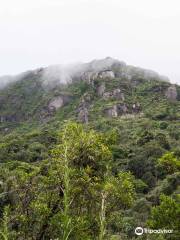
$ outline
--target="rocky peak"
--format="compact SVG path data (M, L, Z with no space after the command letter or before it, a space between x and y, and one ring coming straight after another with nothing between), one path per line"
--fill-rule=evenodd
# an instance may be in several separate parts
M88 69L91 71L95 72L99 72L108 70L112 70L112 67L115 65L124 65L124 62L122 62L116 59L109 57L105 57L107 58L96 60L94 60L89 63L87 63Z

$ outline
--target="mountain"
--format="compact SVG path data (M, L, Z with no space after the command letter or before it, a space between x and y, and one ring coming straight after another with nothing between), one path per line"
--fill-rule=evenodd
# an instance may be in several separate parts
M180 177L178 164L176 165L180 158L180 86L171 83L169 79L152 71L130 66L123 62L109 57L101 60L94 60L88 63L80 63L69 65L58 65L41 68L23 73L17 76L0 77L0 162L3 170L0 178L0 206L13 205L17 201L17 197L10 193L5 197L1 197L6 192L10 191L12 183L12 174L17 174L17 179L21 178L16 171L23 170L27 174L42 163L51 161L51 151L58 145L58 136L67 120L83 124L85 129L92 129L107 136L116 135L116 139L110 147L113 154L112 173L115 177L121 171L130 172L134 178L136 197L134 204L128 209L118 212L119 220L107 219L108 232L113 232L114 239L134 239L134 228L138 226L146 227L153 206L159 206L161 194L174 199L178 192ZM77 237L73 239L94 239L95 226L91 227L86 226L91 237ZM165 169L159 165L159 159L167 159L169 168ZM10 227L15 231L21 228L18 220ZM45 238L41 238L34 232L34 239L50 239L48 233L44 233ZM52 231L54 218L51 222L47 222L47 231ZM162 225L157 225L158 228L167 228L171 226L163 223ZM49 162L40 170L47 172ZM31 225L35 232L40 226ZM17 236L11 239L24 239ZM32 197L27 195L28 202ZM12 209L13 215L18 213ZM30 235L31 230L26 226ZM170 239L166 235L164 239ZM22 192L18 192L20 197Z
M17 123L31 120L46 121L49 117L54 116L56 111L59 112L60 109L65 106L74 104L75 99L78 101L86 93L91 93L92 97L91 102L93 103L108 98L109 100L103 101L104 105L111 102L112 104L118 100L113 94L119 95L124 95L125 101L137 91L141 88L146 87L145 91L152 92L153 95L159 93L164 99L167 94L168 98L179 99L179 87L170 84L167 78L160 76L155 72L126 65L126 63L110 58L99 60L95 60L89 63L83 64L77 64L65 66L59 65L42 68L33 71L29 71L14 77L9 77L7 76L0 79L2 83L0 94L0 115L1 123ZM147 85L156 85L149 90ZM136 99L131 99L133 104L135 103ZM116 90L117 93L114 93L109 90ZM128 113L132 112L130 108Z

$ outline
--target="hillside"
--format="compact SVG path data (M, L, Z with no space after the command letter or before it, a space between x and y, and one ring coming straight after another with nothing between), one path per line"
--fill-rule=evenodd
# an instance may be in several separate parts
M51 192L53 187L58 186L57 180L59 172L51 162L63 150L57 149L59 144L63 144L63 129L69 119L72 124L79 123L76 127L70 127L66 140L73 150L69 159L75 159L71 166L77 174L71 176L74 186L68 194L74 196L75 202L68 216L78 225L68 239L123 239L135 239L134 229L139 226L157 229L175 229L171 236L167 234L160 236L151 234L149 239L178 239L178 232L179 224L176 220L179 214L178 205L180 174L180 86L173 84L165 77L151 71L127 65L123 62L110 58L100 60L95 60L89 63L66 66L53 66L27 72L15 77L6 77L0 89L0 215L2 219L5 206L10 205L10 212L8 216L11 220L9 225L11 239L64 239L60 229L66 220L58 220L62 207L62 203L56 203L56 199L65 197L62 191L58 196ZM107 161L111 162L111 180L113 176L119 184L126 187L121 189L120 198L116 196L107 207L107 219L103 222L98 220L98 211L100 204L97 188L101 191L100 183L104 181ZM157 221L156 216L152 209L158 210L170 201L172 202L166 207L175 208L166 216L161 212L163 221ZM107 145L109 150L112 154L112 161L108 160L109 153L103 144ZM93 155L94 161L88 157L93 148L97 155ZM100 236L102 225L107 227L102 238ZM66 190L66 182L62 183L64 178L60 181ZM100 178L98 184L94 179L95 177ZM97 206L93 208L93 204L97 199ZM83 207L77 204L83 200ZM53 199L49 197L48 192L52 193ZM90 191L83 195L86 188ZM83 149L83 140L87 144ZM59 166L62 172L65 167ZM18 189L18 193L14 193L14 189ZM105 140L100 139L101 133ZM132 197L132 203L127 201ZM91 149L87 148L95 143ZM81 197L78 201L78 192ZM126 190L130 195L126 196ZM92 176L89 172L94 171ZM102 151L100 145L104 146ZM134 193L130 194L133 188ZM47 191L47 195L42 194Z

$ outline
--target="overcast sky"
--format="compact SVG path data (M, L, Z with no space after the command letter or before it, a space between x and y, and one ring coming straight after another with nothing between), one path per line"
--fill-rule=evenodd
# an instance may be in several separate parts
M169 76L173 82L180 82L180 0L28 0L0 0L0 75L14 74L31 69L61 63L84 62L97 58L102 58L109 56L125 61L128 64L139 66L157 71L161 74Z

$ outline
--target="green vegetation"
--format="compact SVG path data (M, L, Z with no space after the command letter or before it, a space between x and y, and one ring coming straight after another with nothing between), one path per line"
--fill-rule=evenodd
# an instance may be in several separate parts
M172 84L154 79L148 81L141 76L135 75L131 81L125 77L117 77L113 79L97 79L93 84L89 84L84 81L76 81L67 86L60 86L53 89L44 89L38 77L30 74L23 80L10 85L0 91L0 231L0 239L9 240L56 240L133 240L137 238L134 232L135 228L139 226L154 229L173 229L173 234L148 235L148 239L152 240L179 239L179 223L180 211L179 207L180 157L180 87L176 85L177 93L177 99L172 101L166 98L165 91ZM101 81L105 82L106 92L111 92L115 89L121 89L124 95L124 100L111 97L105 99L97 94L97 86L101 85ZM49 102L58 96L70 96L68 103L55 111L49 111L48 106ZM115 117L106 115L106 110L118 104L126 106L128 110ZM88 124L81 124L78 116L78 112L83 103L88 110ZM133 110L133 104L140 104L139 111ZM141 239L147 239L145 235L137 237Z
M150 218L148 222L149 226L156 229L162 228L169 229L173 229L174 233L172 236L167 236L168 239L178 239L178 238L180 235L179 231L180 227L179 217L180 217L180 201L179 195L177 195L177 199L174 199L168 196L162 195L160 197L160 205L152 208Z

